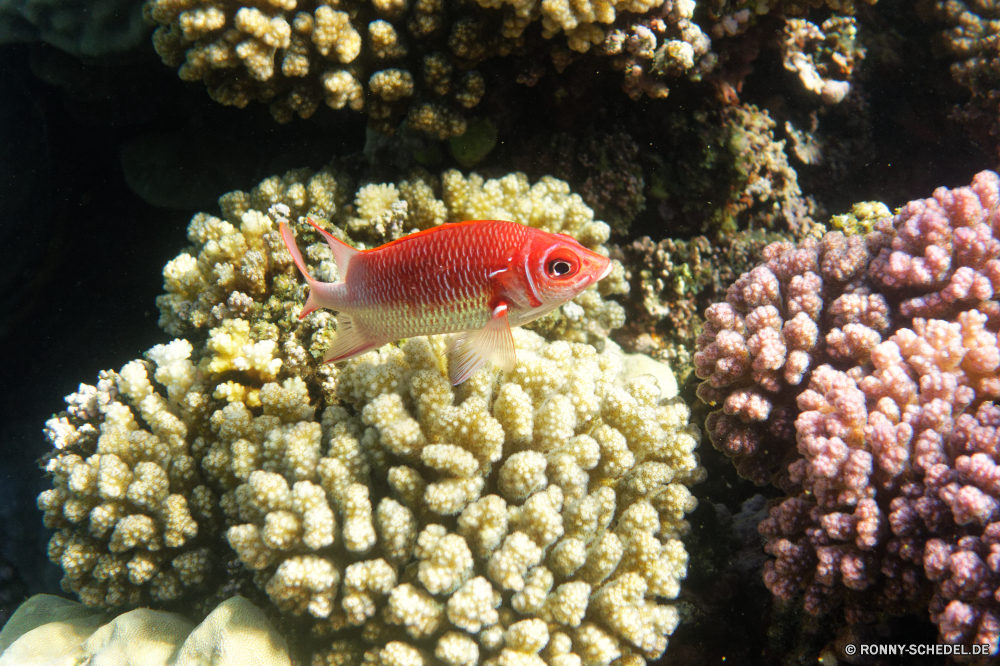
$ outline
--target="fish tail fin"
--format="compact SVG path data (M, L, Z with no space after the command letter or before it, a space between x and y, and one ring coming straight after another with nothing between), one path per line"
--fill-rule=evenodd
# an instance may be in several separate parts
M343 312L338 312L336 316L337 326L336 336L331 345L324 355L324 362L336 362L348 360L383 345L388 341L370 339L364 335L355 324L350 314Z
M279 229L283 240L295 264L304 277L310 289L305 305L298 318L302 319L312 312L322 307L316 302L315 295L317 294L320 283L312 278L308 271L302 256L299 250L293 233L285 222L280 222Z
M361 251L348 245L321 228L311 217L307 217L307 222L317 230L325 239L332 251L338 271L338 278L341 282L345 280L351 262Z

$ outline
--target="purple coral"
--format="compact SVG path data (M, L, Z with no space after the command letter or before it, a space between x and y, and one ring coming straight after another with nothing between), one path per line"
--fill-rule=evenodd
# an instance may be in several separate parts
M942 317L949 318L962 309L976 307L993 319L1000 317L997 303L993 299L996 287L1000 285L1000 241L995 237L998 221L998 176L993 172L985 171L976 175L970 186L956 189L938 188L931 198L908 202L893 221L895 232L891 247L882 251L871 267L872 277L888 289L918 289L921 294L901 301L899 309L904 316Z
M994 295L1000 288L1000 177L983 171L965 188L939 188L931 198L906 204L894 218L883 219L866 239L828 234L820 241L769 247L768 263L743 276L727 294L727 303L713 306L698 352L699 395L722 406L708 421L714 444L734 456L740 470L775 472L789 494L759 526L772 559L765 567L765 582L775 596L789 601L802 593L805 610L817 615L842 605L849 623L871 621L877 612L901 613L927 607L943 642L989 643L996 654L1000 638L1000 407L993 401L1000 397L1000 309ZM762 447L778 407L793 424L780 471ZM795 321L814 343L794 343ZM806 362L792 362L794 350L807 354ZM760 321L773 332L759 337Z
M726 301L708 307L704 332L698 337L695 359L696 374L704 379L697 391L703 401L723 407L709 417L707 425L713 444L733 458L741 475L759 484L767 483L778 465L793 448L795 397L811 369L832 357L849 359L864 354L881 340L881 333L888 325L888 307L882 295L870 293L862 274L872 251L879 243L831 232L820 241L808 239L796 247L789 243L774 243L764 250L765 263L740 277L728 290Z

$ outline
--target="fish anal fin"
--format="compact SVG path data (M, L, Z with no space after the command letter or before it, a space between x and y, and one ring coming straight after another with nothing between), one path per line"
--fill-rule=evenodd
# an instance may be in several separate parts
M338 270L338 280L343 281L345 280L351 262L361 251L348 245L323 229L311 218L307 218L307 222L312 226L323 236L331 250Z
M494 308L490 321L481 330L464 333L455 340L449 350L449 377L453 385L461 384L488 362L491 361L506 373L512 371L515 365L515 353L513 340L507 314L509 309L502 303Z
M336 316L337 324L337 332L332 344L325 353L323 358L324 362L338 362L348 360L381 346L388 341L368 338L361 333L350 315L344 312L338 312Z

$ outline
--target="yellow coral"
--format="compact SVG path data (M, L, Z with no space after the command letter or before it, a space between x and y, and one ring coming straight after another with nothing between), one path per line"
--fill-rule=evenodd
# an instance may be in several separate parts
M275 340L254 341L251 337L249 321L238 319L226 319L221 326L211 330L207 346L210 353L201 363L202 370L218 375L233 370L244 371L261 380L266 381L274 379L281 367L282 359L273 357L276 346Z

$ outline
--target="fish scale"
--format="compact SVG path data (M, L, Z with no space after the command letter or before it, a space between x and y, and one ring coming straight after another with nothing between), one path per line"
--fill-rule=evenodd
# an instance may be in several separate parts
M449 375L457 385L490 360L509 372L515 361L510 327L524 324L563 304L611 272L610 260L581 246L575 239L507 221L474 221L449 224L409 235L372 250L360 251L350 247L308 220L325 237L333 252L342 281L324 284L310 277L287 224L281 223L281 236L312 290L300 317L321 307L337 311L337 336L323 359L333 362L346 360L398 339L430 334L461 333L449 351Z
M413 236L385 247L383 252L362 255L351 266L351 276L344 279L353 283L356 270L359 288L352 291L347 307L353 307L356 325L364 327L370 336L395 340L415 330L433 330L439 333L453 333L481 327L487 323L491 310L489 304L495 295L488 277L491 272L506 265L507 259L525 235L518 229L505 229L506 225L492 225L458 228L452 234L434 234L427 243ZM432 271L442 288L426 290L427 271Z

